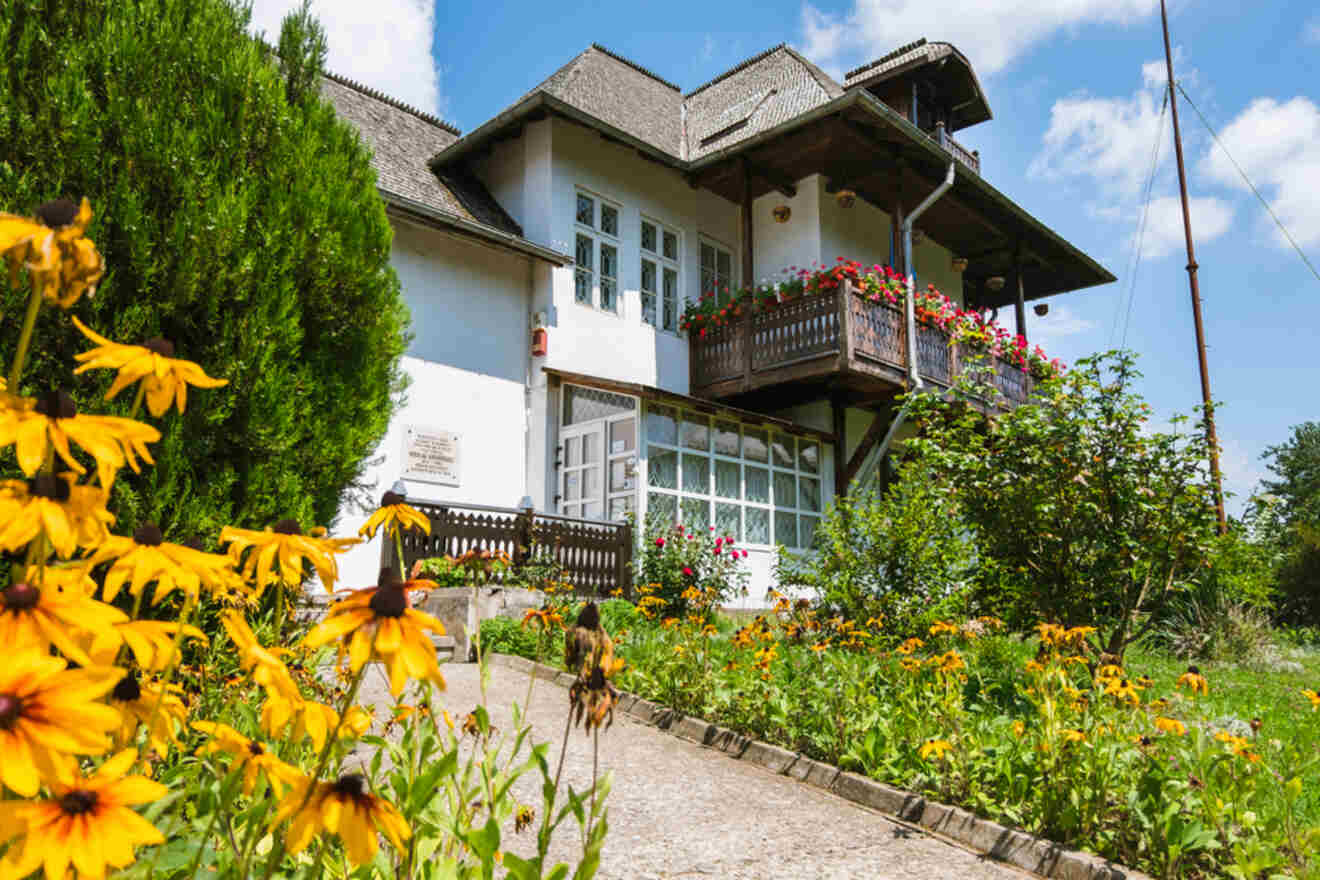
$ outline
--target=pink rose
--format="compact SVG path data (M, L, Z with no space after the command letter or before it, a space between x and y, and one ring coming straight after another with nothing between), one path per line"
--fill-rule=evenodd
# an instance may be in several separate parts
M691 577L694 573L690 567L684 567L683 572L685 576Z
M717 548L721 546L724 542L724 538L717 538L715 544Z
M721 554L721 548L717 546L713 551L713 554L717 556Z
M665 540L662 536L655 539L655 545L661 548L665 546Z

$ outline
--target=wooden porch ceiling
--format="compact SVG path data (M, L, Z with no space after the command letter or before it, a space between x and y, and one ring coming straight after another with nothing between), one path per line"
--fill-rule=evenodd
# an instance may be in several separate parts
M736 203L744 198L741 159L747 160L753 198L776 191L789 195L791 184L815 173L827 177L827 190L852 189L858 196L892 215L898 203L906 214L928 195L945 176L948 161L937 159L908 133L855 105L729 157L688 176L691 185L712 191ZM916 225L921 231L970 262L964 276L970 303L981 306L1006 306L1016 298L1011 284L994 294L983 285L986 278L1013 275L1016 254L1021 256L1026 299L1030 300L1112 281L1111 275L1031 222L1026 222L998 199L989 196L971 180L976 173L959 164L954 188L928 209Z

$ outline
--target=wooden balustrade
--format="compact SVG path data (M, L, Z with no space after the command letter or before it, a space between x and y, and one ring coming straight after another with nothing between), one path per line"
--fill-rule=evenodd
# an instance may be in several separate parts
M894 305L868 300L849 283L834 292L807 296L749 312L724 327L708 327L704 336L690 330L691 384L694 394L722 397L772 386L778 383L848 371L876 375L870 365L879 365L901 382L908 366L904 310ZM950 344L948 335L938 327L918 324L916 341L918 368L924 381L940 387L951 387L978 358L962 344ZM1034 385L1029 374L1009 362L995 357L987 366L987 380L1012 404L1025 403Z

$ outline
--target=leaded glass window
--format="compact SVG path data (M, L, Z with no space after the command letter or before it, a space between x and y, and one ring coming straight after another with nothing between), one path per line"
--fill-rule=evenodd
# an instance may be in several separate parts
M619 275L618 260L619 238L619 208L593 195L577 192L575 207L575 287L574 294L575 302L615 313L619 311Z
M655 221L643 218L641 222L641 293L643 322L674 333L677 328L679 285L680 239L677 232Z
M564 386L564 425L579 423L635 411L637 403L635 398L598 389L569 384Z

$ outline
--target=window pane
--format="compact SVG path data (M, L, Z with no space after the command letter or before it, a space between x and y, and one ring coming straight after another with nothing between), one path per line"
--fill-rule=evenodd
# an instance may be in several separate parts
M709 502L703 499L693 499L685 497L681 499L682 522L692 531L707 531L709 524Z
M726 283L731 281L732 276L731 265L731 257L729 253L723 250L718 251L717 262L717 272Z
M663 273L665 330L675 330L676 322L678 291L678 276L675 270L666 268Z
M792 468L794 465L794 439L780 433L772 436L771 450L775 467Z
M656 227L652 224L648 222L643 222L641 229L641 247L647 251L656 252L656 240L657 236Z
M576 218L578 222L584 225L594 227L594 201L590 198L578 193L576 205Z
M574 471L565 473L564 492L564 498L570 500L581 498L581 477L582 471Z
M819 523L819 518L810 516L799 516L800 547L810 548L814 540L815 533Z
M635 481L631 474L632 468L628 459L621 458L613 460L610 464L609 492L621 492L635 488Z
M813 442L799 441L798 458L798 465L800 470L814 474L819 472L819 445Z
M716 459L715 464L715 472L716 494L722 497L735 499L740 497L740 468L737 463L724 461Z
M774 502L777 508L792 508L797 506L797 494L794 474L775 471L774 476Z
M762 430L744 429L743 454L745 458L752 461L763 462L768 461L768 451L766 439L766 432Z
M654 293L657 289L656 284L656 264L647 260L643 260L641 264L641 290Z
M799 480L799 502L797 506L801 509L809 511L820 511L820 487L818 479L802 477Z
M774 524L775 528L774 543L792 547L799 547L797 532L797 518L795 514L776 511L774 515Z
M715 450L719 454L736 457L740 454L740 437L738 425L734 423L718 421L715 424L715 432L714 436Z
M709 461L708 457L689 454L685 453L682 457L682 491L698 494L709 494Z
M589 237L580 234L576 236L576 244L575 257L578 269L591 270L594 264L593 247L593 240Z
M716 266L716 257L715 250L710 244L702 243L700 249L700 264L703 269L709 269L714 270Z
M770 492L769 471L764 468L745 466L744 472L746 499L753 502L770 503Z
M636 399L627 396L597 389L574 385L565 385L565 424L574 424L622 414L636 412Z
M594 433L583 435L583 458L584 464L596 463L600 461L598 443L601 435Z
M609 499L609 519L617 521L625 519L626 514L633 512L634 508L634 499L631 495Z
M602 232L616 237L618 233L618 214L616 209L610 206L602 204L601 207L600 227Z
M617 312L616 282L612 279L602 276L600 284L601 288L601 300L600 305L602 309L613 312Z
M648 466L648 484L653 487L669 489L677 489L677 469L678 453L653 447L649 451Z
M645 323L653 326L657 326L657 308L656 293L643 290L640 295L642 311L642 318Z
M716 293L719 286L715 273L711 270L703 268L701 271L700 293L703 295L707 293Z
M704 418L685 414L682 425L682 445L688 448L704 450L709 450L710 436L709 422Z
M662 522L671 523L676 522L677 502L676 496L652 492L648 494L648 520L653 518Z
M648 406L646 414L646 434L648 441L670 445L677 445L677 427L675 411L670 407Z
M747 507L744 509L746 530L746 542L753 544L770 544L769 511L761 508Z
M611 441L610 450L611 454L616 454L628 452L635 450L636 440L635 423L634 419L630 418L610 423L610 437Z
M663 232L663 256L669 259L678 260L678 252L677 235L667 230Z
M580 516L580 509L579 505L565 503L561 505L561 511L563 515L571 517L576 517Z
M602 517L603 507L602 502L596 501L583 504L582 514L583 518L592 519L599 519Z
M580 437L570 437L565 440L565 450L564 465L569 467L577 465L581 463L580 456Z
M575 274L575 302L591 305L593 299L592 294L592 277L591 272L578 269Z
M731 536L737 541L742 541L742 534L740 514L741 509L739 505L733 504L717 504L715 505L716 517L716 531L719 536Z
M602 275L612 278L617 277L617 249L613 246L602 243L600 257L600 271Z
M582 478L582 497L585 499L592 499L601 497L601 489L600 470L595 467L588 467L581 470Z

